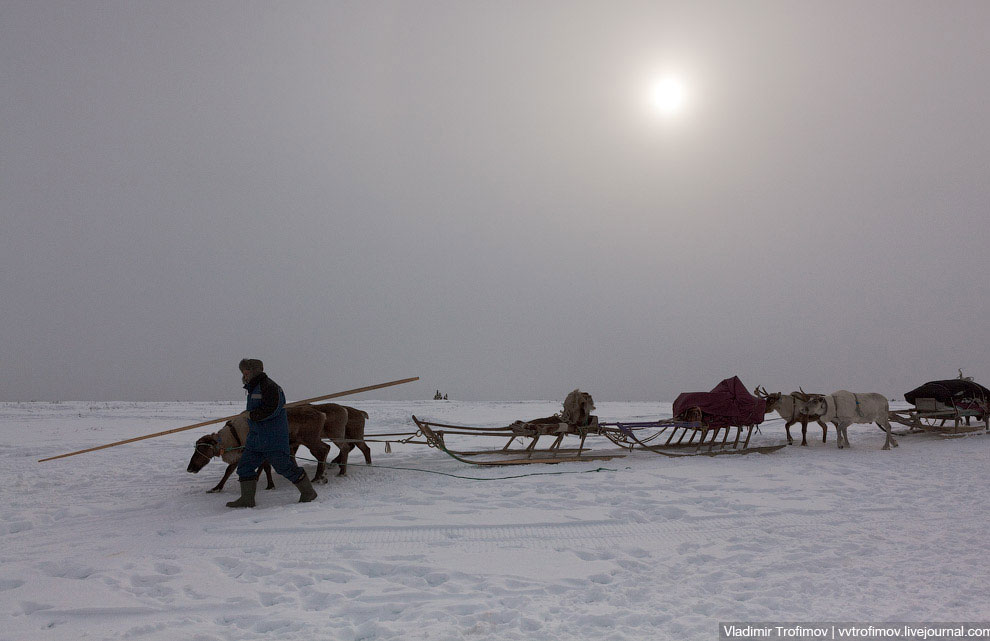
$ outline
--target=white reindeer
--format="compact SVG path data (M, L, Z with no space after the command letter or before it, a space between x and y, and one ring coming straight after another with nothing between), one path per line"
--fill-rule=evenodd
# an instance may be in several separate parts
M810 415L820 415L822 421L833 423L836 427L838 449L850 445L847 433L848 426L852 424L864 424L875 423L886 431L886 440L882 449L887 450L898 445L892 436L888 418L889 408L886 397L877 393L856 393L840 390L828 395L814 397L803 404L803 411Z

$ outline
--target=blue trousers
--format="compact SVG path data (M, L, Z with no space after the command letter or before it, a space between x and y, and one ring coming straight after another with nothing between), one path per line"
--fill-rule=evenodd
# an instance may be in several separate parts
M294 483L300 481L305 473L303 469L297 465L286 449L262 450L246 447L243 451L237 467L237 473L240 481L256 480L259 475L259 469L265 461L269 462L277 473Z

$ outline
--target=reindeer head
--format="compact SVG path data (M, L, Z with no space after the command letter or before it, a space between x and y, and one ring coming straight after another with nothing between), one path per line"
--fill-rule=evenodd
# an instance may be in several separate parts
M808 400L802 402L799 408L799 413L813 418L825 415L827 408L826 400L824 395L809 395Z
M765 413L768 414L776 410L779 405L782 394L781 392L773 393L768 393L763 386L757 386L754 391L754 395L766 401Z
M218 434L214 433L202 437L197 440L194 452L187 468L187 472L193 473L197 473L214 457L219 455L219 438Z

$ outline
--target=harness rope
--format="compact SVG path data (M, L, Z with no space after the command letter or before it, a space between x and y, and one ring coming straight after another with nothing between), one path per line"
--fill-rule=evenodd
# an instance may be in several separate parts
M410 471L436 474L460 479L485 481L496 480L503 480L535 476L551 475L574 474L609 471L614 472L619 470L601 467L593 470L550 472L543 472L523 474L500 477L475 477L453 474L432 470L416 468L376 465L377 464L365 464L364 467ZM306 461L320 463L314 459L296 456L297 459Z
M614 472L619 470L608 468L600 467L593 470L573 471L547 472L531 473L498 477L475 477L460 475L425 469L404 467L376 465L377 464L365 464L364 467L371 467L376 468L429 473L467 480L478 480L482 481L499 480L504 480L534 476L573 474L580 474L592 472L600 472L609 471ZM296 455L293 459L317 463L321 462L314 459ZM223 448L221 452L240 450L244 449L244 445L232 448ZM330 465L324 461L325 464Z
M245 448L245 444L241 444L236 447L230 448L224 448L222 444L223 440L223 436L222 435L223 431L222 428L218 434L218 447L219 455L221 459L226 451L230 451L241 450ZM235 443L240 443L240 439L235 429L231 426L228 430Z

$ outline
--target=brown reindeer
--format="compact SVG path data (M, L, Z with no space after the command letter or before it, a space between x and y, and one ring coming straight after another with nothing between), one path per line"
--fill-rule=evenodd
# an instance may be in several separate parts
M249 430L248 420L246 412L225 423L218 432L204 436L197 440L195 449L186 471L197 474L213 457L220 457L228 465L220 482L208 492L220 492L236 468ZM290 446L293 457L300 445L305 446L317 460L317 468L312 480L325 476L326 459L332 448L321 440L325 417L323 413L308 405L287 407ZM266 463L262 467L266 474L268 483L266 490L274 487L270 465Z
M368 414L361 410L351 407L330 403L312 406L326 415L323 430L322 437L331 440L341 451L331 463L339 464L338 476L346 476L347 460L350 450L356 447L361 450L364 455L366 463L370 465L372 461L370 448L364 441L365 424ZM325 476L321 479L313 478L327 483Z
M794 444L789 428L796 423L801 423L802 433L802 446L807 446L807 427L809 422L816 421L823 429L822 439L824 444L827 440L827 424L821 420L821 414L808 414L803 404L820 395L803 392L802 388L787 395L778 392L768 393L764 387L757 386L753 395L766 400L765 414L775 411L784 419L788 445Z

